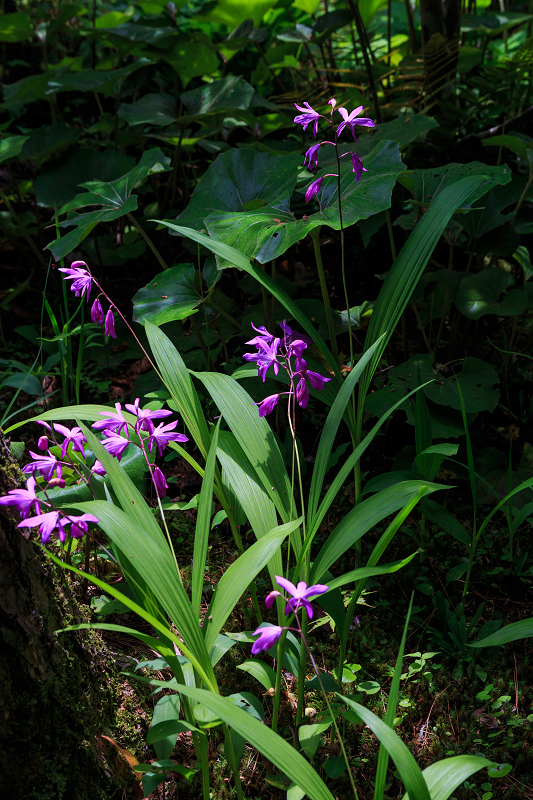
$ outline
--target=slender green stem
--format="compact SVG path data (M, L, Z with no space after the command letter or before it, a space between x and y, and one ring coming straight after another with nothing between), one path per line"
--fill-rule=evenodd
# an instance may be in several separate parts
M159 251L154 244L151 239L146 233L142 227L133 216L130 212L126 215L130 221L138 231L141 235L164 270L166 270L169 268Z
M283 663L283 656L285 648L285 642L287 633L285 630L278 641L277 651L276 677L275 681L273 703L272 720L271 727L274 732L277 732L277 728L279 715L279 710L281 699L281 686Z
M328 329L331 345L332 353L335 361L338 365L339 359L338 350L333 317L325 276L320 248L319 236L320 232L320 226L310 231L310 234L313 244L315 258L320 285L322 297L324 304Z
M307 663L307 651L305 643L305 638L307 634L309 622L307 614L304 614L301 625L301 634L302 640L300 644L299 664L298 689L296 717L296 726L298 727L302 722L304 714L306 673Z

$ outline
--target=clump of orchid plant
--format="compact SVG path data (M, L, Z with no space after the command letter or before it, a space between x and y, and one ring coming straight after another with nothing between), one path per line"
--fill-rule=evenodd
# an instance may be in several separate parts
M355 174L357 183L366 169L361 158L357 153L350 151L339 153L338 141L341 134L346 128L351 132L353 139L357 144L357 139L355 135L355 126L368 127L375 127L374 121L368 118L358 117L364 106L359 106L350 113L343 106L336 109L343 119L337 126L332 119L336 106L336 101L334 97L327 102L331 109L329 118L315 111L308 103L304 101L304 107L294 104L298 111L303 112L294 118L294 122L302 125L304 132L312 122L314 137L316 139L318 132L319 119L324 119L335 127L335 134L334 141L324 140L312 146L306 151L303 164L307 164L310 171L314 166L318 166L318 156L321 146L331 146L335 148L338 165L338 173L331 173L321 176L311 183L306 191L305 198L307 203L319 191L326 177L335 177L340 181L340 159L347 155L351 155L352 161L352 170Z
M257 327L252 323L253 328L259 335L245 343L257 347L257 353L247 353L242 357L248 361L256 361L258 368L258 375L265 381L268 370L272 367L275 375L278 375L280 367L287 372L289 379L289 391L270 395L258 404L259 416L265 416L271 413L276 406L280 397L286 394L289 398L289 406L295 397L299 406L303 408L307 407L309 396L309 383L315 390L322 390L325 383L332 380L308 369L307 363L301 354L308 346L309 338L294 331L284 320L280 325L283 332L282 337L276 337L267 331L264 326Z

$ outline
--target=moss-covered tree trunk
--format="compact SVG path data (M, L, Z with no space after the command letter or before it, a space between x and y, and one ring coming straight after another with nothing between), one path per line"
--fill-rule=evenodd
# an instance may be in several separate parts
M104 733L112 718L114 691L105 667L105 648L93 631L80 631L57 636L55 631L69 624L82 621L64 576L57 571L41 549L22 535L12 514L1 509L0 517L0 797L12 800L95 800L114 797L115 791L103 765L97 746L97 734ZM23 484L22 477L0 431L0 495Z

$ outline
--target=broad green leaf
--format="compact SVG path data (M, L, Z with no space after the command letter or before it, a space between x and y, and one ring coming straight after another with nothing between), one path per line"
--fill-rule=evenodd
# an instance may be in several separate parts
M239 734L248 741L282 772L292 780L306 792L310 800L333 800L333 796L312 767L295 749L268 727L236 706L232 700L202 689L180 686L179 691L188 698L204 705L208 708Z
M353 508L338 524L328 538L315 559L311 570L310 583L318 583L325 572L357 541L368 531L388 516L409 503L421 491L426 494L443 489L442 485L412 480L399 483L382 491L370 498L365 499Z
M176 106L174 97L165 93L157 94L148 94L143 95L136 103L122 103L118 110L118 116L125 120L128 124L132 126L148 124L160 127L170 125L176 121Z
M181 706L179 694L173 695L165 695L159 699L155 705L151 724L151 728L158 724L179 719ZM177 733L157 740L154 748L159 759L169 759L177 741Z
M273 669L264 662L256 659L245 660L243 663L237 665L237 669L239 669L250 674L260 682L267 691L275 686L276 675Z
M75 216L60 224L60 228L66 225L71 226L76 226L74 230L48 244L45 249L49 249L52 253L55 260L59 260L63 258L73 251L91 232L99 222L110 222L136 210L137 208L137 196L130 196L120 207L108 207L92 212Z
M160 59L170 64L178 75L184 88L193 78L215 73L218 69L220 63L213 45L206 35L206 41L202 40L205 34L195 31L188 30L182 37L173 36L172 46L160 53Z
M3 13L0 17L0 41L5 42L14 43L24 41L33 36L33 26L29 14L23 10L11 13Z
M36 416L15 424L4 431L6 434L30 422L35 422L41 420L49 422L58 421L63 423L70 420L77 420L79 419L94 422L102 419L102 412L107 413L113 410L110 406L91 404L69 406L68 409L62 408L52 409ZM127 420L135 424L135 417L124 410L124 415Z
M440 467L445 459L457 454L458 445L443 443L428 447L416 456L414 463L415 468L425 480L434 480ZM419 391L417 399L424 395Z
M200 730L184 720L180 720L176 718L159 722L155 724L153 722L147 734L146 739L146 744L152 744L175 734L187 731L193 731L197 733L203 733ZM172 695L169 697L176 697Z
M226 152L219 154L198 182L191 200L182 214L178 218L179 225L198 229L205 228L204 221L209 215L225 214L229 212L243 212L245 207L249 207L248 211L240 215L239 219L247 219L249 224L254 223L255 217L250 206L253 201L261 202L263 206L271 206L288 200L295 187L299 168L301 164L301 157L297 155L281 155L255 150L232 148ZM247 256L249 250L243 249Z
M322 741L322 734L326 732L331 726L331 721L330 722L316 723L301 726L298 730L300 744L303 751L311 761L314 757L315 753Z
M498 268L488 268L476 274L466 276L460 283L455 300L455 304L461 313L470 319L478 319L489 314L495 314L499 316L515 316L524 312L527 302L526 292L524 286L511 289L516 283L512 275Z
M310 205L305 216L297 218L290 210L287 203L276 203L275 207L240 213L224 214L211 214L205 218L204 223L211 236L264 263L280 256L293 244L303 239L311 230L324 224L338 230L340 226L337 178L330 177L325 179L321 190ZM404 169L396 142L379 143L365 159L365 166L368 170L358 183L352 169L350 158L341 162L341 193L343 225L346 227L390 207L392 189L398 176ZM319 171L316 177L331 172L331 166ZM309 214L316 205L317 200L321 210Z
M202 115L235 109L247 110L254 94L254 89L240 76L229 75L225 78L206 84L202 87L185 92L180 95L180 99L186 108L190 116L197 117ZM237 1L242 5L242 0Z
M533 147L533 141L527 142L517 136L509 134L502 134L483 139L481 144L486 147L505 147L518 156L525 159L527 158L527 149Z
M21 156L36 161L37 165L48 159L53 152L68 147L79 139L81 133L78 129L57 123L43 126L34 129L28 137L26 142L22 150Z
M505 165L497 167L484 164L480 162L473 161L463 164L451 163L441 167L406 171L398 178L398 182L410 191L414 199L426 206L448 188L452 187L464 179L471 178L470 191L466 196L462 196L460 201L453 210L473 202L484 194L497 184L506 184L511 180L512 176L511 170ZM468 188L466 182L463 187Z
M279 448L271 428L265 418L259 416L257 408L248 394L237 382L227 375L203 372L194 374L204 385L223 415L226 422L249 459L265 490L270 493L278 511L284 522L289 522L291 490L291 486Z
M347 697L338 696L373 731L392 759L409 794L410 800L431 800L428 787L421 771L412 755L406 746L391 728L368 709Z
M0 163L1 163L20 154L25 143L29 137L20 135L14 135L7 138L0 140Z
M480 648L494 646L499 646L525 638L533 638L533 617L532 617L505 626L498 631L484 639L469 644L471 647Z
M218 634L247 587L280 549L283 542L288 535L299 527L302 522L301 518L286 524L276 527L246 550L226 571L217 585L207 613L208 621L205 630L205 638L208 649L212 647Z
M505 30L522 24L532 19L532 15L513 11L506 11L486 10L481 13L473 14L463 14L461 21L461 29L464 31L478 31L488 36L498 36Z
M134 167L136 161L131 157L114 150L98 151L78 146L71 154L44 167L34 183L34 188L38 205L47 207L62 206L72 200L78 193L81 184L96 177L103 181L112 181L123 175Z
M170 321L178 319L183 319L193 313L195 308L202 303L203 297L195 289L195 268L190 262L172 267L159 274L144 287L140 289L133 298L133 320L142 324L147 321L158 326Z
M277 0L218 0L218 2L202 15L204 19L215 22L221 22L226 24L233 28L248 19L252 19L255 25L259 26L264 14L271 8L276 5Z
M476 755L462 755L444 759L435 763L424 769L422 773L428 788L432 800L447 800L454 791L471 776L483 768L493 766L494 762ZM402 800L410 800L410 796L407 792Z
M438 525L457 540L463 544L469 546L471 541L471 536L455 516L442 505L428 498L424 498L421 502L421 512L432 522Z

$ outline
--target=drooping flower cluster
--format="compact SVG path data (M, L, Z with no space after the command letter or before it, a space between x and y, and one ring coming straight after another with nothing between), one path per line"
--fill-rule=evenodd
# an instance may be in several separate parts
M42 453L30 452L32 461L22 469L27 476L26 488L11 490L0 499L0 506L15 506L23 519L18 525L19 529L39 527L42 543L47 544L54 533L64 542L68 531L73 538L82 538L88 530L88 523L98 523L98 518L91 514L73 515L54 508L48 498L45 490L65 486L64 470L77 472L81 481L86 479L79 468L79 460L85 460L84 445L88 441L79 427L69 428L57 422L50 426L47 422L39 421L47 432L38 439L38 446ZM161 470L154 464L152 456L156 451L161 455L170 441L186 442L187 437L174 431L178 421L155 425L153 422L173 414L170 410L141 408L138 397L133 404L126 404L126 410L136 417L135 423L131 423L124 417L120 403L116 403L114 411L98 412L105 417L91 426L105 435L102 444L109 453L120 460L129 444L137 445L143 452L158 495L164 498L168 486ZM106 471L99 461L95 461L90 473L104 476ZM30 516L32 509L37 516ZM63 440L58 440L57 433ZM54 447L55 453L49 447Z
M280 576L276 576L276 583L292 596L288 598L284 598L286 602L285 615L287 616L292 613L296 614L300 608L304 609L311 620L313 616L313 609L310 601L329 590L327 585L316 584L309 587L302 581L296 586L290 581ZM262 625L252 633L260 637L254 641L250 652L255 655L263 650L268 649L277 642L285 629L277 625ZM281 592L274 590L268 594L265 600L266 607L270 609L274 603L276 597L283 597Z
M300 407L307 408L309 396L309 383L315 390L321 390L330 379L308 369L307 363L301 355L310 342L309 338L294 331L284 320L280 325L284 336L276 337L268 332L264 326L257 327L252 323L253 328L259 335L245 343L256 346L258 353L247 353L242 357L249 362L256 361L258 369L258 375L265 381L268 370L272 367L276 376L281 368L286 370L290 380L290 386L289 391L268 396L259 405L259 415L264 416L271 413L276 406L280 396L287 395L291 398L295 397Z
M359 106L350 113L343 106L337 109L343 120L336 127L334 141L324 140L310 147L306 152L303 164L307 163L309 170L318 165L318 153L322 145L329 145L335 148L339 159L350 154L352 159L352 170L356 176L356 181L359 182L363 172L369 171L363 166L362 158L354 152L348 151L342 154L338 154L338 138L347 127L356 143L355 126L368 127L374 127L375 123L370 118L358 117L364 106ZM334 126L333 115L336 105L336 101L333 97L327 103L331 107L330 118L316 112L308 103L304 101L304 107L294 104L301 113L294 118L294 123L302 125L304 132L312 122L314 138L317 139L319 120L324 119ZM319 191L326 177L339 177L339 173L329 173L318 178L311 183L306 191L305 198L307 203Z
M62 268L58 270L66 274L64 280L72 280L71 290L79 297L85 295L88 303L93 283L98 286L89 270L86 263L82 261L74 261L69 268ZM104 312L98 295L92 305L90 314L92 322L100 324L104 323L104 330L106 335L116 338L113 308L111 304L104 318Z

